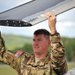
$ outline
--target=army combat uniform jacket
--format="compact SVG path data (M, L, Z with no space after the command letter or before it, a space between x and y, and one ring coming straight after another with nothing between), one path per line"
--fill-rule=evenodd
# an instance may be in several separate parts
M0 61L1 61L9 65L17 71L19 75L62 75L67 72L67 66L65 58L65 52L62 42L60 40L60 36L58 32L57 34L53 35L50 37L51 43L51 52L47 54L45 58L42 59L37 62L35 62L35 58L34 54L30 54L26 52L20 51L19 51L14 54L6 50L4 44L1 44L1 38L0 41Z

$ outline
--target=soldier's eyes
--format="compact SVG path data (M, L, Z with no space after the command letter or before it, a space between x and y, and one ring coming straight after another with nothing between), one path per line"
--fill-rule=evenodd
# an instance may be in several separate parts
M37 41L42 41L42 39L37 39ZM36 41L34 38L33 41Z
M38 39L38 41L42 41L42 39Z
M35 39L32 40L35 41Z

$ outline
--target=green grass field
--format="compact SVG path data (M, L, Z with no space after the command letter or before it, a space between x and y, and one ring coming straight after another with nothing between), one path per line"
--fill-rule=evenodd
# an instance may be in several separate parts
M1 64L0 69L0 75L18 75L16 71L10 67L8 66L2 66ZM75 68L75 63L69 63L68 66L69 70L73 68Z
M2 67L1 65L0 70L0 75L18 75L16 71L10 67L8 66L3 67L5 66Z

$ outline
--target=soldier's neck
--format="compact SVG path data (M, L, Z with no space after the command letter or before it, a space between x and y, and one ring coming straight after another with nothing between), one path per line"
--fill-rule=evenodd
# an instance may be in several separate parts
M45 58L48 53L48 51L44 52L46 53L34 53L35 57L39 59L41 59Z

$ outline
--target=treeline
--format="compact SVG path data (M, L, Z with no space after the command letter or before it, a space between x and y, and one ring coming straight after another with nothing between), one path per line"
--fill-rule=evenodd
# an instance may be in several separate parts
M32 41L32 38L25 37L12 35L11 36L9 35L4 35L3 33L3 37L6 43L4 44L6 44L6 48L10 50L10 49L14 51L12 52L16 52L16 51L21 49L25 51L26 52L33 53L32 43L31 39ZM71 61L75 62L75 38L71 38L63 37L60 39L63 41L66 52L66 56L68 61L71 62Z
M66 52L66 54L68 61L73 61L74 63L75 59L75 38L69 38L63 37L62 40L64 44Z

